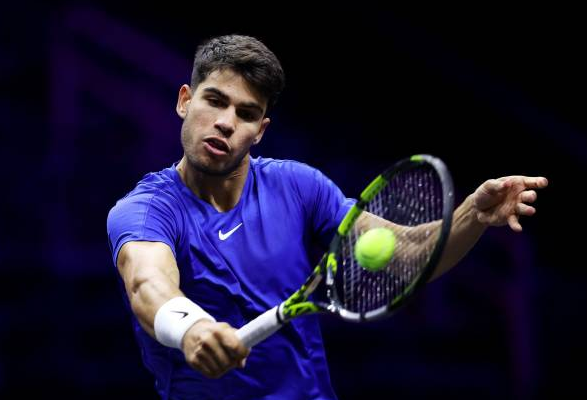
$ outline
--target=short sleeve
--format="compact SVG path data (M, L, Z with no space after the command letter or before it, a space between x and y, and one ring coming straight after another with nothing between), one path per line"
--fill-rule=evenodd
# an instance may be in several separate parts
M338 226L348 211L357 200L345 197L339 187L331 180L318 170L301 163L296 166L297 172L296 183L304 204L305 212L313 234L317 237L320 243L323 247L327 247L334 235Z
M178 218L172 205L173 197L164 195L160 190L154 194L148 193L132 194L122 199L110 210L107 220L107 233L114 263L116 266L118 253L123 245L130 241L149 241L166 243L171 249L175 255L175 245L178 241L179 232L178 225Z

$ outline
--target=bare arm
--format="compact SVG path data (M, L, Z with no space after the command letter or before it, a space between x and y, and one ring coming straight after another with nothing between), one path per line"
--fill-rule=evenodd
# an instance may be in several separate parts
M133 311L142 327L155 339L154 323L155 316L160 307L172 298L185 296L179 288L179 271L171 249L166 244L159 242L128 242L121 249L118 256L117 264L119 272L124 282L126 291ZM186 361L191 367L209 377L215 378L221 376L227 371L236 366L244 367L245 359L250 351L244 347L235 334L236 330L225 323L216 323L205 319L201 319L193 324L186 332L182 341L182 350L186 356Z
M456 265L471 249L481 237L487 226L479 222L476 216L476 211L474 204L473 196L469 196L453 213L453 219L450 233L443 253L439 263L430 280L435 279Z
M522 227L519 221L519 217L528 217L534 215L537 209L530 205L538 198L535 189L541 189L548 186L548 180L543 177L508 176L500 178L487 180L474 191L456 210L453 217L453 224L447 245L440 263L432 279L452 268L476 243L487 227L492 226L503 226L507 225L515 232L522 232Z
M509 176L501 178L488 180L478 187L453 213L453 221L449 237L440 262L431 279L438 277L456 265L471 249L479 239L488 226L498 226L509 225L512 230L519 232L523 229L519 222L519 216L531 216L536 212L535 208L527 204L536 201L537 195L533 189L545 188L548 184L547 178L539 177ZM429 246L436 241L440 224L436 221L411 227L401 226L369 213L364 212L359 218L356 225L360 232L379 226L386 227L393 230L398 240L395 257L416 255L423 246Z
M121 249L118 256L117 264L119 272L124 282L127 295L130 301L132 310L142 327L155 339L154 322L155 315L159 308L170 299L184 295L179 289L179 273L175 259L171 250L166 244L159 242L128 242Z

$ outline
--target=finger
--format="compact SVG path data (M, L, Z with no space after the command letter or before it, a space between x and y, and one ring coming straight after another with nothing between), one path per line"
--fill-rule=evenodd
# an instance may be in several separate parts
M238 337L236 333L237 331L236 329L225 323L222 323L218 325L221 328L218 332L217 336L219 341L229 356L234 360L242 361L241 359L249 355L250 349L245 346Z
M235 358L236 354L233 348L238 345L238 338L236 338L236 334L232 333L236 330L226 323L218 323L219 330L215 332L215 336L219 344L224 350L230 358Z
M518 203L515 210L517 215L522 216L530 216L534 214L535 214L536 210L534 207L527 205L523 203Z
M211 360L207 355L203 353L199 353L190 364L193 368L199 371L207 377L215 377L218 373L218 369L215 365L214 361Z
M202 346L206 353L214 363L216 368L220 370L224 370L230 367L235 362L232 358L227 352L221 342L221 333L215 331L211 336L213 337L202 342Z
M546 178L542 177L524 177L524 185L528 188L543 188L548 186L548 181Z
M478 212L477 214L477 218L480 223L488 225L491 221L490 214L483 212Z
M511 182L509 180L502 178L498 179L491 179L486 181L479 187L475 193L474 204L477 209L481 211L487 210L496 204L499 200L500 196L505 189L511 186Z
M507 220L508 224L512 230L516 232L520 232L522 231L522 227L519 222L517 215L513 214L509 216Z
M246 360L248 359L244 358L239 362L239 367L241 368L245 368L246 364Z
M488 180L484 183L483 188L487 194L496 194L502 191L506 188L510 186L510 181L507 179L491 179L489 180Z
M238 338L236 334L237 330L231 327L227 324L220 330L215 333L220 347L218 351L222 350L225 358L223 356L222 362L226 362L225 367L227 369L238 366L244 365L244 358L250 354L250 349L244 346Z
M527 190L529 191L525 191L520 194L520 200L525 203L533 203L537 198L537 193L533 190Z
M236 335L237 330L231 327L231 331L226 334L223 340L223 344L231 356L235 358L242 359L250 354L251 349L245 346L240 339Z

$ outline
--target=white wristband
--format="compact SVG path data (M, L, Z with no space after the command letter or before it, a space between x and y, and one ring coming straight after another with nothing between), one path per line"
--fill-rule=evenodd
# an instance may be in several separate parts
M216 320L195 303L185 297L176 297L171 299L161 306L155 315L154 324L154 328L156 339L162 344L166 346L176 348L181 350L182 339L188 329L196 322L201 319L208 319L215 323Z

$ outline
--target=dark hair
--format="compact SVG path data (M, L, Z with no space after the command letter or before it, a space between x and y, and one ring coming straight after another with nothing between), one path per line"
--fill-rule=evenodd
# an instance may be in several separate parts
M191 87L195 88L214 71L228 68L238 73L262 95L267 99L268 110L276 103L277 99L285 84L285 76L279 60L264 44L257 39L249 36L235 35L227 35L209 39L198 47L195 56L191 79Z

